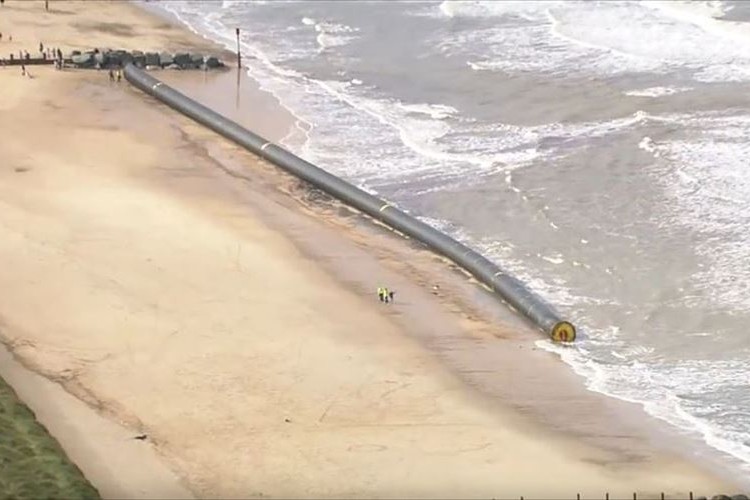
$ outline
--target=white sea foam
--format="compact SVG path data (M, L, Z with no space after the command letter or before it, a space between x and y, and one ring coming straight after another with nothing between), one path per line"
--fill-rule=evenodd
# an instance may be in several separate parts
M520 5L510 2L451 4L443 9L451 12L453 17L468 16L482 17L505 16L496 27L467 32L460 31L439 41L441 51L448 54L460 53L466 56L468 66L477 71L546 72L557 74L611 75L621 73L646 71L664 73L685 69L695 72L695 80L701 82L736 81L750 81L750 28L747 23L717 20L713 16L723 13L723 8L697 5L702 2L619 2L603 3L592 9L584 3L572 2L551 4L530 2ZM523 22L513 22L508 13L523 14Z
M454 10L458 2L446 0L440 3L439 7L438 7L441 13L450 18L454 17Z
M439 4L437 9L440 15L450 18L458 18L462 17L475 18L510 16L518 17L526 19L534 19L539 17L540 13L548 2L530 0L518 1L506 0L501 2L487 1L445 0Z
M347 44L350 40L348 37L334 36L324 32L317 35L316 40L319 46L324 49L341 46Z
M695 360L676 363L644 363L637 360L652 352L647 348L633 348L627 353L612 353L616 363L604 363L595 359L593 351L585 340L574 346L561 346L546 340L536 341L537 347L557 354L580 375L584 377L587 386L590 390L626 401L640 404L646 412L679 428L693 432L702 437L707 444L740 460L746 469L750 463L750 447L743 443L743 436L740 432L721 429L705 417L696 416L700 408L686 408L690 398L703 394L710 394L718 388L730 384L747 384L749 379L744 360L728 361L705 361ZM744 419L749 418L748 409L740 410ZM607 332L597 332L597 337L601 340ZM608 341L618 343L615 337ZM695 373L702 373L696 378Z
M409 176L418 176L424 180L431 176L463 176L467 165L474 165L476 175L499 168L510 168L520 160L528 161L538 156L538 152L533 148L515 149L520 143L517 136L509 135L501 142L496 138L488 138L485 145L469 132L461 137L471 139L471 143L457 143L454 137L438 142L454 130L448 121L458 112L453 108L443 105L412 103L369 97L354 91L353 87L345 82L315 82L325 93L346 105L341 112L331 116L341 125L344 113L348 124L368 118L375 121L378 126L366 128L370 138L373 131L379 130L384 133L388 129L400 143L418 156L410 160L404 157L404 153L394 149L393 139L384 135L378 140L383 153L399 159ZM405 171L391 168L384 170L374 162L361 162L361 155L356 167L349 167L350 174L374 176L383 180L383 175L399 177L405 175ZM320 148L330 150L330 146L321 142ZM490 148L496 152L490 155L483 151ZM341 142L340 127L336 138L337 142ZM350 132L359 130L355 128L347 127Z
M313 26L318 33L316 40L318 44L323 50L348 44L355 39L354 34L358 32L358 29L346 25L329 22L319 22Z
M744 23L721 20L719 19L727 13L723 2L669 1L661 1L647 0L641 4L656 10L682 23L694 25L709 34L721 39L726 39L745 46L750 46L750 29Z
M699 82L707 83L728 82L742 82L750 80L750 64L745 63L741 64L734 64L729 63L725 64L715 64L702 69L694 74L694 79Z
M241 3L242 3L243 0L222 0L222 9L229 9L236 6Z
M660 154L657 149L654 145L653 141L650 137L646 136L637 144L639 148L650 153L655 157L658 158Z
M606 299L579 294L560 279L549 276L543 277L544 272L537 266L530 268L516 255L516 248L511 242L477 235L469 232L464 228L446 220L420 216L420 220L453 237L472 248L477 250L492 261L500 263L502 268L521 280L532 290L540 296L562 308L578 307L582 304L600 306L613 304ZM566 262L562 254L558 254L539 257L554 265L561 265Z
M540 255L541 258L553 264L561 264L565 262L565 261L559 254L556 256L548 256Z
M457 111L456 109L450 106L439 104L407 104L399 102L395 105L408 113L423 114L428 116L433 119L440 120L456 115Z
M284 145L297 144L304 153L309 148L310 138L310 133L313 128L313 124L304 120L297 112L283 97L297 81L304 80L304 75L274 63L265 51L256 45L248 42L244 32L241 41L243 51L250 54L251 58L245 58L246 66L250 60L248 75L257 81L261 89L267 91L275 96L281 105L297 118L294 130L285 137ZM215 12L207 13L202 9L206 6L187 2L179 3L163 3L160 6L173 15L190 30L203 37L223 45L229 50L234 50L235 39L222 21L222 16ZM260 63L254 65L253 60Z
M334 33L340 34L349 33L355 33L359 31L358 29L347 25L330 22L322 22L315 24L315 30L319 32Z
M660 174L656 179L673 202L669 207L673 209L663 215L671 223L678 224L700 233L710 233L722 237L696 242L696 252L703 257L708 265L692 277L693 285L720 307L731 306L740 310L750 311L750 289L747 285L750 273L735 264L750 259L750 238L745 230L750 221L750 180L744 158L750 157L750 149L745 140L750 131L750 115L721 116L714 113L703 113L682 121L687 132L694 130L685 138L650 142L648 149L669 167L666 174Z
M666 87L661 86L657 87L652 87L641 89L626 91L625 95L637 97L657 97L673 95L679 93L694 90L690 87Z

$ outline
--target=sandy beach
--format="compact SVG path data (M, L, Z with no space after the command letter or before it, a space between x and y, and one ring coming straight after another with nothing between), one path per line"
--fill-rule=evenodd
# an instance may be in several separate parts
M84 410L121 427L106 432L92 422L90 436L79 426L45 424L67 449L80 441L95 452L70 454L103 496L142 498L186 496L234 498L261 497L464 497L541 498L610 497L711 495L738 489L704 449L640 415L637 408L587 392L576 376L550 354L533 347L540 335L445 262L319 194L131 88L126 82L108 83L106 72L31 68L31 79L8 67L0 68L0 290L0 339L21 364L58 385L30 405L47 420L80 418L63 399L73 395L88 406ZM53 2L47 13L42 2L8 0L0 10L0 56L45 45L71 50L97 46L166 50L191 49L222 53L220 48L126 2ZM236 73L164 73L158 76L211 104L270 139L279 140L293 127L293 118L244 77L241 104L233 96ZM108 483L99 463L115 455L118 471L131 482ZM375 289L383 283L396 291L396 303L387 307L376 300ZM126 430L150 436L136 450ZM24 384L24 374L9 379L7 362L0 374L15 386Z

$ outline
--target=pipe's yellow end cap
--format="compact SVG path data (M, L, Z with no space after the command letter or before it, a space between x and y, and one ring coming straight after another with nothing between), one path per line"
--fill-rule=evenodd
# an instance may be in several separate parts
M576 330L574 326L570 323L566 321L562 321L555 324L552 330L551 335L552 339L557 342L573 342L576 337Z

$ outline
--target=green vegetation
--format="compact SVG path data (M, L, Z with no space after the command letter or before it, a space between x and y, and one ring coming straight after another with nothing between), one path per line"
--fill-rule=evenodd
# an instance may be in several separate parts
M98 492L86 479L81 472L67 457L58 443L36 419L34 415L18 398L13 389L0 378L0 499L12 498L19 499L61 498L70 499L100 499Z

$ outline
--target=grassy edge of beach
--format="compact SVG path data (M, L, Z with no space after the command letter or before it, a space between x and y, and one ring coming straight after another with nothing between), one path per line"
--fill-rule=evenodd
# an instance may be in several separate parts
M67 456L58 442L36 418L34 414L19 398L11 386L0 378L0 454L0 497L21 499L30 498L75 498L96 499L100 498L99 493L84 476L80 470Z

